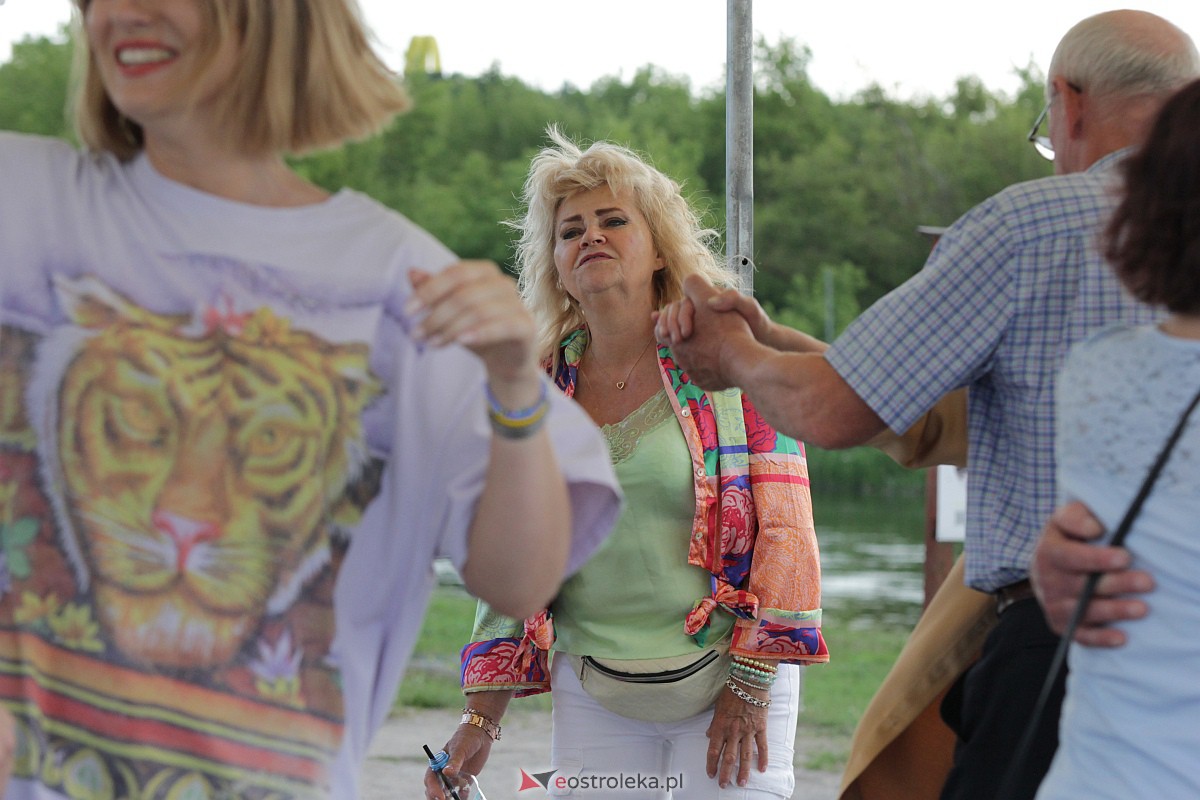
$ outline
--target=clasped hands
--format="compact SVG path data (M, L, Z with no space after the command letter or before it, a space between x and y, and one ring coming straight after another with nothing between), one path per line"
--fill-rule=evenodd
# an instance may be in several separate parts
M1030 567L1034 588L1052 629L1062 634L1078 600L1088 573L1103 572L1096 595L1073 638L1082 645L1115 648L1126 643L1125 633L1112 624L1145 617L1149 606L1141 596L1155 587L1152 577L1144 571L1131 569L1129 553L1123 549L1097 545L1104 529L1082 504L1074 503L1061 507L1047 523ZM669 304L655 314L655 336L670 347L676 363L687 372L691 380L705 389L718 390L738 385L738 371L746 365L750 348L763 345L784 350L822 350L825 344L773 323L755 300L732 289L718 289L699 276L691 276L684 282L684 298ZM787 341L787 335L803 337L803 341Z
M683 284L685 298L668 304L654 314L656 339L670 347L675 361L689 376L692 381L704 389L719 390L738 385L737 371L741 354L754 343L767 344L774 324L754 298L729 288L719 289L700 276L689 276Z

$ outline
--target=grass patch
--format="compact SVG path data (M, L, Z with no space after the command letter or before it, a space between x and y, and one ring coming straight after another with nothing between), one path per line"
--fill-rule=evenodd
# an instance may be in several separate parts
M841 623L827 621L822 628L831 652L831 663L805 668L802 711L797 725L810 745L806 752L796 751L807 769L839 773L845 766L854 729L874 694L893 664L908 635L907 630L869 624L862 617Z
M420 634L395 701L395 705L428 708L461 708L463 701L459 676L460 650L470 637L475 614L476 601L461 588L452 586L439 586L432 595Z
M830 663L806 668L804 686L804 710L802 718L805 723L824 729L833 734L851 735L867 705L894 662L908 635L908 631L885 627L863 626L859 619L849 624L826 622L822 629L832 656Z
M439 585L434 592L416 645L394 703L395 707L441 708L461 708L464 702L460 684L460 650L470 637L475 617L476 601L458 586ZM550 698L547 694L515 700L516 707L528 710L550 710Z
M835 751L825 750L809 753L802 764L806 769L824 772L842 772L847 761L848 753L845 749Z

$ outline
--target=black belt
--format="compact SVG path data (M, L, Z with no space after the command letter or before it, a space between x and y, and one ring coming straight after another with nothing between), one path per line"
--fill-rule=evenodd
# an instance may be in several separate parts
M1014 604L1034 597L1034 592L1030 581L1026 579L1000 588L994 592L996 599L996 605L997 615L1001 614Z

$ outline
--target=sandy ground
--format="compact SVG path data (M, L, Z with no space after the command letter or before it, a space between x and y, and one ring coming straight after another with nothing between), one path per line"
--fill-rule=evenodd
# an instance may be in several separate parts
M456 720L453 710L404 709L393 716L379 733L369 754L363 785L362 800L418 800L423 797L421 781L427 762L421 747L426 743L436 752L447 738ZM518 793L521 782L521 771L534 772L547 770L550 741L550 716L548 711L524 711L514 706L504 717L502 739L493 749L490 761L479 781L489 800L536 800L546 794L531 789ZM797 787L794 797L798 800L836 800L840 771L809 770L796 766ZM796 742L796 763L805 764L813 754L846 751L846 741L835 742L812 735L800 726Z

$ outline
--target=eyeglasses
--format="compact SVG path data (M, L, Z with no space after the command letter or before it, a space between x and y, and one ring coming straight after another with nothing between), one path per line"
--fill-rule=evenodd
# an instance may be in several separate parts
M1043 135L1039 135L1039 131L1043 123L1046 119L1050 110L1051 102L1047 102L1040 113L1037 117L1027 137L1041 156L1050 161L1054 161L1055 155L1053 145L1049 136Z
M1032 143L1039 154L1046 159L1051 161L1055 159L1054 147L1049 136L1039 135L1039 131L1048 116L1053 99L1052 97L1046 104L1036 119L1027 137L1028 141ZM1083 89L1074 83L1068 82L1066 86L1077 93L1082 93Z

